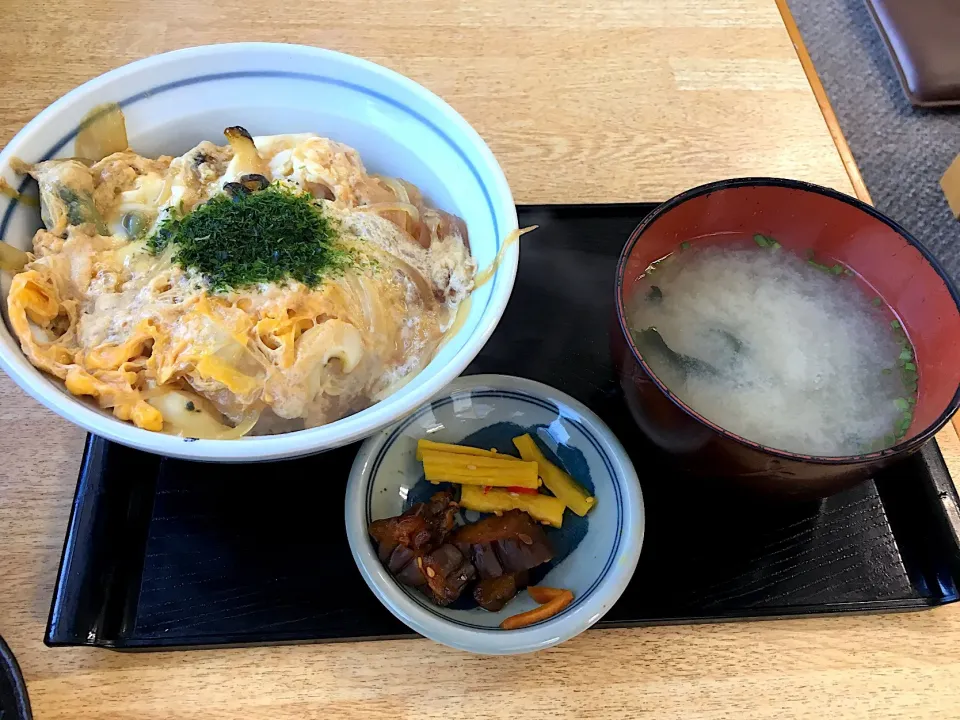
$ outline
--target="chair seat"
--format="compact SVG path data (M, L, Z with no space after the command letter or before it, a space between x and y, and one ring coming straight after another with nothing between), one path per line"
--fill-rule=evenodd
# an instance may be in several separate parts
M960 105L960 0L865 0L889 49L905 92L910 102L917 106Z

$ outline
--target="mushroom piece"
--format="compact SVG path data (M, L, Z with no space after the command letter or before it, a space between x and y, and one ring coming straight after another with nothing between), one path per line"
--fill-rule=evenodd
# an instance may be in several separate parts
M238 181L233 181L225 183L223 187L224 191L229 195L234 198L262 190L269 186L270 182L264 175L258 174L247 174L240 177Z
M234 152L235 175L239 176L257 174L265 177L267 171L266 166L259 154L250 133L245 129L239 126L230 126L223 131Z

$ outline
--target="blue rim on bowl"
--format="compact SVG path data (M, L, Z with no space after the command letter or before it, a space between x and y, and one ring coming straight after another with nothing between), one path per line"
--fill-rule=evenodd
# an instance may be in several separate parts
M352 553L368 586L392 613L418 633L451 647L486 654L512 654L534 651L555 645L587 629L605 614L622 593L636 568L644 533L643 499L635 469L619 441L593 412L566 394L534 381L506 376L488 375L459 378L447 387L442 393L408 417L364 442L351 470L346 496L346 527ZM547 425L550 434L560 436L565 450L579 453L589 469L598 503L582 525L570 555L551 568L543 584L574 589L575 601L559 615L522 629L506 631L498 627L501 619L535 606L523 592L500 613L436 607L417 591L397 583L380 562L366 530L371 521L396 514L422 474L415 460L416 439L428 436L442 442L459 442L472 432L492 431L509 421L512 426ZM566 513L565 529L581 520Z

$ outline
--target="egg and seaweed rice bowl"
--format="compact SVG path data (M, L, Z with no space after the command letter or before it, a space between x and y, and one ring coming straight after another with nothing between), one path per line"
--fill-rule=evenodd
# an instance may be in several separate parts
M36 178L40 188L44 228L38 231L7 296L9 319L24 352L35 366L64 381L70 393L91 397L118 417L142 428L200 438L232 439L248 433L284 432L328 423L371 405L398 388L429 363L474 285L475 268L465 225L458 217L428 206L418 189L406 181L369 174L355 149L311 133L252 138L242 127L226 129L228 144L221 146L205 141L179 157L145 158L128 149L125 141L97 161L58 159L15 168Z

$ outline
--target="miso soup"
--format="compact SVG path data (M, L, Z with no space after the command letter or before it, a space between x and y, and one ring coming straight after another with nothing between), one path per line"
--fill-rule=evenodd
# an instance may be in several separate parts
M674 394L701 415L730 432L772 448L819 456L848 456L889 447L905 434L912 419L918 380L912 347L900 324L881 300L865 291L851 271L838 264L802 258L762 235L740 243L700 241L688 244L648 269L626 311L634 342L654 373Z

